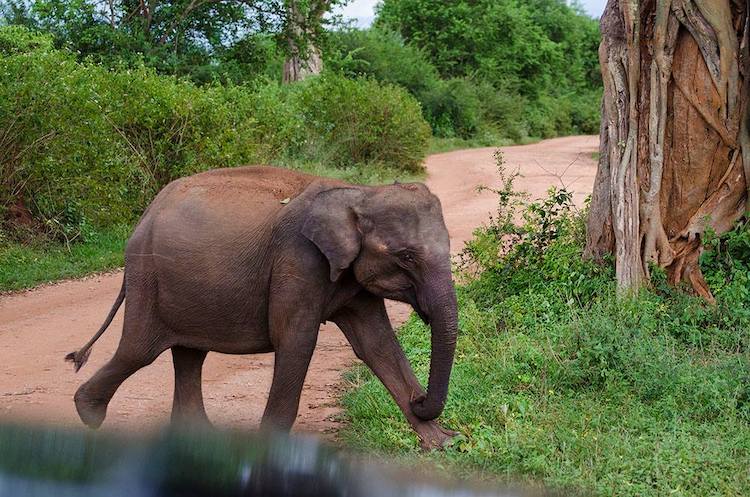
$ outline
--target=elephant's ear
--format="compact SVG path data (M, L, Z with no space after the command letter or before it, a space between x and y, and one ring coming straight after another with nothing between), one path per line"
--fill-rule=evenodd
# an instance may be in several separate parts
M361 190L354 188L334 188L317 194L313 201L309 212L302 228L302 234L316 245L329 261L331 281L337 281L342 272L347 269L359 254L361 247L361 234L358 228L355 207L363 201L365 195Z

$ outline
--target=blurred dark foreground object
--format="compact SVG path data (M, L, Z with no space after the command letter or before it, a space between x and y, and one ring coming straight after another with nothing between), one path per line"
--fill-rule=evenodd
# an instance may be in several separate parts
M341 497L417 496L430 497L540 496L540 492L529 493L516 490L494 491L472 489L388 469L383 466L352 462L312 437L277 435L250 435L217 431L166 431L148 439L57 429L38 429L16 426L1 426L0 431L0 497L65 497L69 496L114 497L198 496Z

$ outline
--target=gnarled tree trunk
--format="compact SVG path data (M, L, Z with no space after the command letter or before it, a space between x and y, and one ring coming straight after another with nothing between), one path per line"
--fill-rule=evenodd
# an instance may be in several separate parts
M599 53L604 86L602 110L600 156L587 230L587 255L597 259L610 252L615 256L617 281L621 289L634 289L649 279L649 263L665 267L671 283L687 282L703 298L714 300L698 266L702 234L709 228L719 234L731 229L748 208L748 189L750 185L750 139L748 135L748 1L740 0L609 0L601 21L602 40Z

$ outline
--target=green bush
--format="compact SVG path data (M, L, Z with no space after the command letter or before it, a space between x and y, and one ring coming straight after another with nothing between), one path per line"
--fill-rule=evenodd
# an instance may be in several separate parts
M561 85L551 83L550 75L544 76L544 88L535 83L533 90L521 90L529 78L526 66L514 64L513 59L492 57L482 63L485 70L442 80L428 53L404 42L402 36L381 25L367 30L351 30L333 33L330 40L331 46L326 52L326 64L331 70L352 78L365 76L404 87L420 102L424 117L431 126L434 135L443 138L473 139L485 135L507 138L517 142L531 136L544 138L573 133L597 133L599 125L600 88L589 80L588 67L585 63L589 59L581 59L573 69L577 76ZM548 70L554 61L542 58L533 63ZM580 54L586 51L585 47L570 48ZM589 41L589 32L581 39ZM526 64L530 59L523 55ZM572 35L571 40L579 39Z
M50 37L33 33L24 27L18 26L7 26L0 29L0 55L9 55L41 49L52 49L52 41Z
M458 92L446 85L427 84L422 93L411 90L420 101L436 135L470 138L488 127L497 134L518 141L528 136L544 138L574 133L596 133L598 129L601 86L597 53L599 35L596 21L560 0L479 0L472 2L442 2L434 0L384 0L378 12L375 29L397 31L416 53L422 54L445 80L468 79L477 86L469 91L470 84L464 83ZM480 104L479 126L472 125L473 106L477 97ZM470 109L465 117L455 115L464 105ZM393 57L402 56L397 50Z
M402 86L418 98L424 92L432 88L438 83L439 77L437 70L422 52L413 46L406 44L400 35L387 29L372 28L364 30L345 30L331 33L329 49L324 52L325 62L330 69L351 78L368 77L384 82Z
M27 208L43 227L57 236L68 239L77 238L89 222L106 224L132 215L130 191L117 191L128 183L128 178L137 174L137 169L127 159L129 153L113 133L97 103L98 90L106 86L102 78L103 72L94 67L81 67L65 53L48 50L41 50L0 58L0 128L4 129L2 148L2 190L0 194L0 213L4 220L9 209L18 206Z
M259 81L250 86L196 86L189 82L159 75L143 66L113 72L97 65L77 63L72 53L52 49L48 39L18 28L0 28L0 130L0 225L7 231L0 240L41 232L66 243L83 240L100 228L134 221L156 193L173 179L207 169L263 162L293 161L299 157L342 167L375 163L400 171L419 171L427 146L429 131L418 105L403 89L366 80L348 80L333 74L298 85L282 86L277 83ZM35 221L29 227L28 216Z
M483 111L482 104L477 94L476 88L470 81L462 79L452 79L445 81L438 81L430 88L421 93L419 97L423 106L425 117L431 125L436 136L441 137L451 137L456 136L467 139L476 136L483 122Z
M486 83L477 85L468 79L456 78L442 81L437 70L422 51L404 42L399 34L384 28L373 28L365 30L348 30L332 34L326 62L331 70L352 78L369 77L381 82L390 83L406 88L420 103L424 117L430 125L435 136L448 138L457 137L465 139L477 137L484 126L503 133L507 130L513 139L519 135L510 124L509 111L513 107L515 121L520 118L521 110L510 102L519 101L518 97L501 102L503 95Z
M477 0L470 2L447 2L435 0L384 0L379 8L376 26L393 30L401 34L405 40L422 50L444 78L461 77L476 77L487 81L497 88L503 88L534 100L541 95L559 96L575 89L600 87L597 51L599 36L596 21L560 0Z
M726 311L726 315L729 320L726 325L741 326L743 322L750 320L750 212L744 219L737 223L733 229L719 237L712 230L706 233L704 239L704 250L700 259L701 268L712 291L717 300L717 305Z
M203 82L210 82L219 81L240 84L251 82L261 79L279 80L282 74L284 59L284 55L273 36L265 34L258 34L252 33L239 40L229 47L221 49L219 53L220 64L205 66L205 73L199 79ZM198 74L194 72L190 77L194 80L198 80Z
M422 118L419 104L404 90L396 86L378 83L374 80L362 79L354 80L331 73L306 81L295 95L298 108L306 127L311 131L307 146L316 150L325 149L328 161L337 165L379 163L407 171L420 171L430 136L429 127Z
M0 205L5 212L19 200L51 235L69 240L85 234L86 225L104 226L133 220L158 190L174 178L213 167L236 165L258 157L264 139L247 111L253 107L245 95L220 88L199 89L190 84L159 76L145 68L112 73L97 66L76 63L66 52L43 49L2 57L0 72L0 127L9 131L5 135Z
M574 132L586 134L598 134L600 126L600 112L602 97L602 89L596 89L594 90L581 90L570 97L572 105L570 110L571 114L571 121Z

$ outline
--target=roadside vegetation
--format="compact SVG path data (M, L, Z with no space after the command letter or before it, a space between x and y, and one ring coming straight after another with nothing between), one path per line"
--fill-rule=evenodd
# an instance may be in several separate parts
M630 297L617 297L611 265L597 265L583 259L585 212L576 211L566 190L551 189L547 199L527 205L513 189L512 175L505 175L504 188L498 190L499 211L488 225L476 231L459 264L460 334L447 407L440 422L462 433L447 450L419 456L415 436L381 384L364 368L356 368L348 377L351 388L344 398L347 426L342 436L349 446L384 453L422 457L459 473L537 482L602 495L633 496L681 495L688 496L748 495L750 487L750 377L750 227L745 223L721 238L709 237L700 263L718 303L714 306L669 285L661 273L652 287ZM398 333L402 345L423 381L429 369L429 330L414 316Z
M352 29L333 18L324 21L315 35L326 67L320 76L291 84L280 84L286 53L286 18L266 17L283 5L273 0L184 10L159 9L155 18L116 16L120 3L111 2L112 16L104 15L94 2L13 1L0 8L0 291L28 287L38 283L116 267L129 229L156 193L172 179L209 169L256 163L279 165L363 183L420 178L425 154L461 148L524 143L560 134L593 132L598 125L598 100L601 84L595 76L598 35L595 21L557 0L537 0L533 6L517 0L506 0L500 9L487 2L474 3L469 11L458 13L443 2L426 1L438 17L426 23L413 12L420 7L411 1L385 1L373 29ZM457 52L444 45L430 46L428 33L443 29L443 20L453 19L452 29L477 16L490 16L492 32L467 31ZM524 37L507 36L497 21L523 21ZM538 51L541 55L530 65L517 62ZM571 70L560 72L562 59L572 60ZM558 26L577 27L569 33Z

